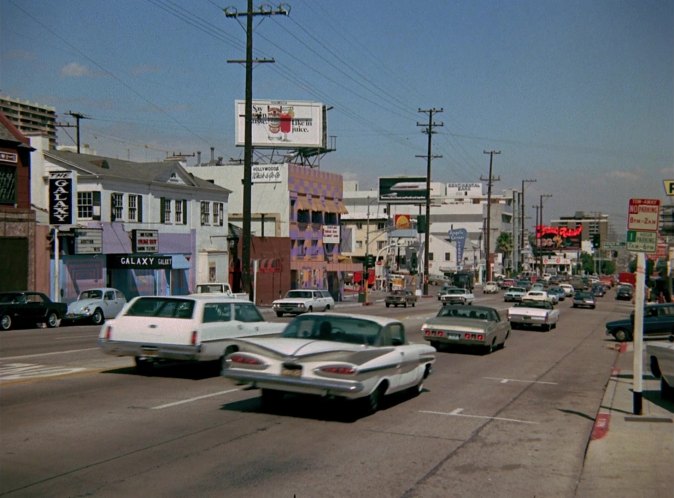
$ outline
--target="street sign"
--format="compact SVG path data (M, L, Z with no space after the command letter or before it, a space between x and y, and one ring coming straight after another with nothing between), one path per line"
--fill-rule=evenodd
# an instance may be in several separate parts
M633 230L628 230L627 235L627 250L634 252L655 252L657 248L657 242L658 238L656 232Z
M634 230L651 231L656 232L658 228L660 199L629 199L628 223L627 230Z
M669 196L674 196L674 180L663 180L664 184L665 194Z

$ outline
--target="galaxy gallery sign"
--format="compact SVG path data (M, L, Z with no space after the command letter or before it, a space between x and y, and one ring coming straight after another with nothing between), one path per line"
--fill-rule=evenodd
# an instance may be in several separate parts
M71 172L51 172L49 180L49 223L52 225L68 225L73 223L72 210L72 205L73 185Z

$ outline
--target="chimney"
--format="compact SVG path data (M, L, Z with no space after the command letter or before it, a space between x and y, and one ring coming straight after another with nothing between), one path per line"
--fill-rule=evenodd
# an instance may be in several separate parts
M211 154L210 163L208 164L214 164L215 162L214 151L214 147L210 147Z
M196 165L199 166L201 166L201 151L197 151L197 161Z

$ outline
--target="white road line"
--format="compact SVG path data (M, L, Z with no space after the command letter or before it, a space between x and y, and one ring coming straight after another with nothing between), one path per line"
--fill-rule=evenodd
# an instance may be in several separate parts
M501 383L504 384L510 382L532 383L552 385L556 385L559 383L553 382L540 381L526 380L512 379L504 378L488 377L484 377L482 378L493 380L497 380Z
M45 377L76 373L87 370L84 368L74 368L55 366L36 365L21 363L15 363L11 364L4 364L0 366L0 382L10 380L14 380Z
M464 409L458 409L451 412L426 411L424 410L418 412L422 413L447 416L454 416L472 418L476 418L494 420L504 421L517 423L530 424L538 424L538 422L528 421L524 420L496 417L473 415L468 415L460 413Z
M184 400L166 404L153 407L150 409L158 410L175 406L183 404L189 403L203 399L239 391L240 390L236 388L228 390L200 396Z
M80 352L87 351L99 350L100 348L97 347L93 348L89 348L74 350L59 351L46 353L28 355L8 357L0 357L0 361L13 360L28 358L57 355L60 354L67 354Z

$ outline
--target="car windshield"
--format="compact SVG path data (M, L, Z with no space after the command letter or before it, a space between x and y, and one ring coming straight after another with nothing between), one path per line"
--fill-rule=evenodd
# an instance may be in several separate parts
M80 300L89 299L101 299L102 297L102 290L95 289L97 290L90 290L84 291L80 294L79 298Z
M481 309L473 306L463 307L445 306L439 310L437 317L447 317L465 319L477 319L482 320L497 321L496 315L493 309Z
M511 287L509 291L509 292L514 293L519 293L517 292L523 293L527 291L523 288L519 287Z
M451 288L453 289L449 289L445 292L448 294L464 294L466 290L457 288Z
M312 298L312 294L310 291L296 290L287 291L286 298Z
M405 295L405 291L401 290L395 290L390 293L392 295Z
M300 316L289 323L282 333L282 337L289 338L304 338L346 343L374 345L378 343L378 338L382 330L382 326L373 321L350 317L346 315L338 317L332 316L327 317L314 315L312 316Z
M143 297L134 302L126 312L126 316L153 317L192 319L195 302L192 300L156 297Z

